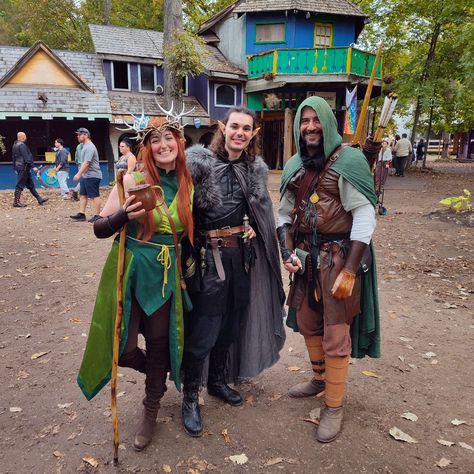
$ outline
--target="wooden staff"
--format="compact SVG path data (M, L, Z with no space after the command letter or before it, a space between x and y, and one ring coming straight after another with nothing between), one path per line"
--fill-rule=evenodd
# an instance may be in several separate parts
M117 373L119 353L121 326L123 314L123 276L125 257L126 226L124 226L120 232L119 249L117 267L116 309L114 332L112 368L111 375L111 410L114 438L114 454L113 465L117 467L118 463L119 431L117 409ZM117 173L117 189L121 208L125 200L125 193L123 183L123 178L126 170L119 170Z
M360 140L367 113L369 103L371 96L373 85L375 78L376 72L381 55L383 46L383 41L379 46L372 70L369 82L364 99L356 129L355 133L352 140L352 145L359 145Z

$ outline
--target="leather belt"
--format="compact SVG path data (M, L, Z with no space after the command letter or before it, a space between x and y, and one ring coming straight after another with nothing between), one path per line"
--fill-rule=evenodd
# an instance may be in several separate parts
M221 257L219 250L221 248L240 248L240 237L236 235L230 235L222 237L210 237L209 234L207 240L208 244L211 248L217 273L220 279L223 281L225 280L225 273L222 262ZM224 229L218 229L219 232Z
M225 227L220 229L216 229L210 230L205 231L206 236L210 238L220 238L234 236L237 234L240 234L244 232L243 226L237 226L233 227Z

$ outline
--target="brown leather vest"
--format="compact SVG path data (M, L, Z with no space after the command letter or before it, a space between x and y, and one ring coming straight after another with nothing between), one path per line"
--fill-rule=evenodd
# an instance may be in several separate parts
M329 159L324 170L321 173L321 177L316 187L316 192L319 196L319 200L316 204L317 216L317 230L318 234L349 234L352 227L352 214L345 211L342 205L339 191L338 182L340 175L329 167L331 163ZM302 179L304 175L304 170L297 173L289 186L297 194ZM309 230L302 223L298 229L301 233L308 233ZM312 193L311 191L305 199L307 200Z

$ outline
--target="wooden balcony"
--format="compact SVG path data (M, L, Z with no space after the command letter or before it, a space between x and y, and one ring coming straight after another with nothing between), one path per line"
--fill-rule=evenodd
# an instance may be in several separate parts
M276 49L254 55L248 56L248 80L255 79L279 80L279 76L294 76L351 75L370 77L376 55L351 47L338 47L334 48L290 49ZM380 61L376 73L376 79L382 79L382 61Z

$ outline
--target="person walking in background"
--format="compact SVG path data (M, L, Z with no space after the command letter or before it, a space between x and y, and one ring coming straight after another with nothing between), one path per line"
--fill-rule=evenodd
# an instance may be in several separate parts
M395 149L397 144L400 139L400 135L396 134L395 137L391 143L390 146L392 154L392 169L390 173L391 177L392 176L396 173L397 167L397 158Z
M119 147L121 155L119 159L116 164L116 171L122 169L126 170L128 174L132 173L133 171L137 171L137 159L132 152L133 145L128 139L124 139L120 141Z
M387 139L382 140L382 147L379 153L375 171L375 175L376 193L380 193L381 189L385 184L392 159L392 153Z
M416 159L415 166L417 165L418 161L422 161L425 153L426 147L426 143L425 143L423 138L420 138L416 148Z
M396 160L396 167L395 165L396 171L395 176L404 177L404 173L407 163L408 158L412 153L412 146L410 142L407 137L407 133L402 133L402 139L398 140L395 146Z
M26 134L21 131L17 133L17 139L14 143L12 150L12 155L14 168L17 175L17 180L14 195L13 207L26 207L26 205L21 203L20 200L21 195L25 187L26 187L37 200L39 205L45 204L49 198L41 197L36 190L34 182L31 175L31 169L36 173L38 170L34 165L32 153L26 144L27 138Z
M80 169L82 162L81 154L83 146L83 145L84 144L80 143L76 147L74 160L78 168L79 169ZM71 199L75 201L79 201L80 182L77 182L77 183L73 189L72 187L71 194Z
M85 213L87 205L89 199L91 199L95 212L93 217L88 221L92 223L99 218L100 208L101 207L99 186L102 178L102 173L100 169L99 157L97 149L91 140L89 130L85 128L79 128L76 132L78 141L83 144L81 155L82 163L77 173L73 179L77 183L80 179L80 208L78 213L69 217L76 221L85 221L86 217Z
M61 196L62 199L68 199L69 188L67 182L69 175L69 171L70 167L68 161L69 152L64 147L64 140L61 138L57 138L55 141L56 154L55 169L60 188Z

